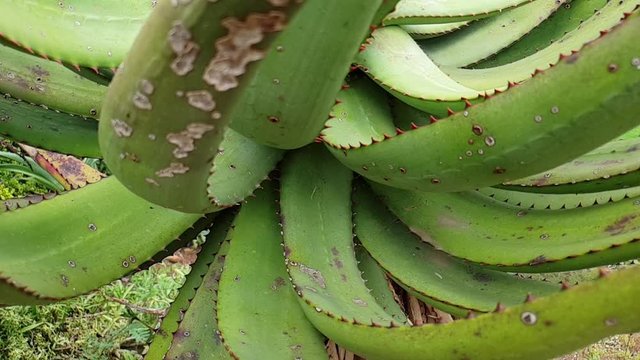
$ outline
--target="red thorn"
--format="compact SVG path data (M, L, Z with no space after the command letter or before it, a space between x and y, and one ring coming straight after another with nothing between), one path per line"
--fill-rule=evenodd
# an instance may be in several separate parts
M99 74L99 72L98 68L94 66L95 67L91 67L92 70L97 74Z
M455 114L455 110L454 112L451 108L447 108L448 117L449 116L450 116Z
M371 32L372 32L376 30L377 30L378 26L376 25L370 25L369 28Z
M338 105L342 103L343 102L339 99L337 99L336 98L335 103L334 105Z
M633 14L630 12L624 12L623 14L623 18L621 19L625 20L630 16Z
M508 83L508 87L509 89L517 86L518 84L515 82L509 81Z
M565 280L563 280L561 284L561 290L567 290L572 286Z
M362 52L366 50L366 47L363 43L361 46L360 44L359 51L360 52Z
M525 299L525 303L530 303L534 301L535 300L535 296L534 296L530 293L528 293Z
M494 94L499 94L503 92L504 91L502 91L498 89L494 89Z
M543 71L539 69L535 69L535 70L532 75L532 77L534 77L538 75L539 74L543 73Z
M473 104L467 99L464 100L465 104L465 109L467 109L473 106Z
M506 307L502 304L499 302L498 302L494 311L494 312L499 313L503 313L505 311Z
M79 65L75 64L71 65L73 66L75 70L79 72L81 70Z
M420 127L413 122L411 122L411 129L415 130L416 129Z
M436 123L439 119L438 120L435 116L431 115L429 116L430 122L431 124Z
M384 136L385 139L390 139L391 137L391 136L385 133Z
M32 49L31 47L25 46L24 48L32 54L36 54L35 53Z
M318 136L314 139L315 143L323 143L324 141L322 136Z
M341 90L346 90L350 88L350 85L346 84L344 84L341 86Z
M405 133L404 131L399 128L396 128L396 133L397 135L401 135Z
M54 61L61 65L63 65L62 61L59 59L57 59Z
M609 31L607 30L601 30L600 32L600 36L604 36L604 35L608 34Z
M41 54L41 55L44 59L49 60L49 57L45 54Z
M358 70L358 67L354 65L353 64L350 68L350 72L354 72Z

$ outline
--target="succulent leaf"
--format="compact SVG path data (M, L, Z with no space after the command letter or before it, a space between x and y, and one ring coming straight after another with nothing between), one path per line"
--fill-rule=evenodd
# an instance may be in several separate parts
M58 300L82 294L127 274L173 240L201 216L184 214L154 206L130 193L114 178L108 178L97 183L15 211L5 212L0 215L0 226L2 233L0 240L0 284L13 290L0 292L0 303L6 305L39 303L43 300ZM139 231L141 224L145 225L145 231Z

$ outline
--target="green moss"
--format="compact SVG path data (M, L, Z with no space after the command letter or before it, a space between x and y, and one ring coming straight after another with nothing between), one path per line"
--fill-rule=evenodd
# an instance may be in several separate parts
M22 197L31 194L43 194L49 191L47 188L28 178L23 175L5 171L0 171L0 200L5 200L18 197ZM16 162L0 157L0 164L15 164ZM6 151L6 149L0 145L0 151Z
M22 197L31 194L43 194L49 191L48 189L32 180L24 179L21 175L0 171L0 200L5 200L18 197Z
M154 329L159 325L160 315L174 299L189 270L188 266L178 264L172 265L159 264L146 271L142 271L128 278L117 281L90 294L63 302L45 306L19 306L0 309L0 359L6 360L41 359L142 359L141 353L152 338Z

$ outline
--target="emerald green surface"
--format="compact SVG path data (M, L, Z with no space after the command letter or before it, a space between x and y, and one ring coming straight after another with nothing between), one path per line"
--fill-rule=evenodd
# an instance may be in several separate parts
M640 268L634 268L610 275L593 283L581 285L560 293L511 308L501 313L481 315L474 319L456 321L446 324L430 324L418 327L406 327L386 328L346 322L327 312L316 312L311 303L305 308L307 315L316 327L339 344L368 359L461 359L465 358L495 360L535 360L555 357L583 347L601 338L615 334L635 332L640 329L640 314L637 310L637 300L640 295ZM339 301L340 297L337 293L334 301Z
M465 28L459 30L445 38L436 39L420 42L420 46L430 59L440 65L456 67L463 67L477 62L490 56L515 42L529 32L557 10L563 3L556 0L537 0L498 15L476 21Z
M640 186L630 187L631 188L589 193L578 193L556 194L535 193L514 191L496 188L488 188L478 189L479 192L496 200L511 204L526 209L530 208L555 210L564 209L571 209L579 207L587 207L619 201L623 199L636 197L640 195Z
M0 304L15 304L36 303L43 299L61 299L85 293L127 274L175 239L201 216L184 214L154 206L130 193L113 177L26 208L2 213L0 217L0 249L0 281L5 289L8 284L15 289L0 293ZM31 295L28 300L24 294Z
M220 280L217 307L218 324L225 346L234 358L249 359L327 359L323 336L310 324L297 303L296 295L288 280L281 243L280 227L278 223L276 195L273 183L267 183L264 190L258 191L257 196L243 205L235 221L228 252Z
M396 7L395 11L389 14L384 20L385 25L400 24L428 24L456 22L460 21L477 19L496 14L508 9L524 4L533 0L489 0L469 2L465 0L451 0L447 1L431 0L401 0Z
M222 142L219 147L218 154L214 159L211 174L208 180L208 193L213 203L223 206L231 206L240 202L253 193L260 184L276 166L284 154L282 150L273 148L258 144L231 129L227 128Z
M566 59L543 74L492 98L438 122L368 146L343 151L335 147L334 138L324 137L334 155L344 164L368 179L391 186L407 189L436 192L469 190L514 180L563 164L596 147L605 143L638 126L638 118L634 115L640 108L640 75L631 61L640 49L636 38L640 27L640 17L633 16L602 38L587 45L578 55ZM349 115L362 127L370 126L365 112L359 111ZM599 91L575 91L576 84ZM376 113L382 113L387 104L381 103ZM612 63L616 64L615 71L609 70Z
M549 46L531 55L508 64L491 68L479 69L461 69L453 67L445 67L441 69L459 83L479 91L489 91L497 88L505 90L509 82L520 82L528 79L538 71L544 71L556 64L564 56L568 56L581 49L587 44L601 37L605 33L620 23L627 13L631 12L640 4L639 0L622 0L608 3L595 15L587 19L577 27Z
M296 152L290 153L284 161L281 180L280 201L287 268L297 291L302 300L312 302L317 312L327 311L338 317L342 316L349 321L369 324L373 323L385 326L399 323L392 315L388 314L369 292L363 280L355 257L352 230L350 194L351 190L351 172L337 163L321 146L313 145Z
M444 35L452 32L462 28L468 25L471 21L460 21L462 22L457 22L437 24L409 25L405 25L401 26L403 30L410 34L414 39L424 39L436 37Z
M337 96L340 101L333 109L329 119L325 124L325 129L322 130L321 135L326 141L330 141L333 146L345 148L355 148L381 141L387 136L393 136L396 132L395 127L391 119L390 109L377 105L388 101L385 93L365 78L360 78L349 82L349 87L341 91ZM354 113L364 115L368 121L368 126L360 126L358 119L353 117Z
M41 148L77 156L98 158L102 157L98 144L97 124L95 120L58 112L7 97L0 97L0 135L4 136L17 141Z
M209 83L215 76L206 81L203 74L217 52L216 47L211 45L217 41L224 46L224 39L232 39L234 28L242 29L234 21L259 22L262 16L267 45L273 40L273 32L279 30L279 22L290 13L290 8L285 12L267 13L272 7L265 1L253 0L238 6L227 1L215 2L199 1L173 6L170 1L160 2L142 29L120 71L115 75L103 106L100 129L100 143L106 161L113 173L129 188L140 196L160 205L181 211L198 213L218 211L220 207L211 203L207 190L213 160L223 139L225 127L229 121L227 113L237 91L218 91ZM236 77L231 76L220 81L229 86ZM246 19L252 12L256 12L251 19Z
M215 306L219 278L229 244L225 240L234 215L231 211L219 216L201 248L196 262L192 267L178 295L165 315L159 328L156 332L145 358L149 360L170 359L180 359L180 357L197 356L204 354L216 359L231 359L222 345L220 340L216 341L210 339L216 339Z
M581 23L592 16L608 2L607 0L581 0L575 1L567 2L541 24L509 47L498 53L494 56L473 66L476 68L488 68L507 64L521 59L533 54L557 41L567 33L578 27Z
M394 292L391 289L391 281L385 272L371 256L362 245L355 245L355 253L359 268L362 272L362 278L373 297L380 306L399 323L407 323L407 317L400 306L396 301Z
M368 33L374 15L383 0L305 0L299 14L289 20L287 26L252 73L240 98L238 104L229 115L232 120L230 126L242 134L259 143L283 149L294 149L313 142L327 119L327 115L336 100L335 96L342 84L360 44Z
M83 77L61 65L26 53L4 44L0 43L0 91L4 94L9 94L13 97L35 104L66 112L89 117L96 117L99 113L102 101L106 93L106 87Z
M113 68L119 65L132 44L134 38L156 2L147 0L103 0L97 1L75 0L52 1L44 0L8 0L0 2L0 14L4 14L0 27L0 34L8 39L51 59L60 60L76 65L82 65L90 67L106 67Z
M560 286L545 282L520 279L506 273L487 269L456 259L445 253L437 250L414 234L403 224L379 202L371 191L359 184L354 197L354 222L357 236L369 252L384 269L402 286L415 294L422 300L455 316L464 317L470 310L476 312L492 312L498 303L508 306L518 305L523 302L527 295L541 296L548 295L560 290Z
M519 272L563 271L597 266L638 258L640 253L640 202L628 199L593 207L559 210L527 210L495 200L474 192L454 193L420 193L401 190L375 184L374 189L393 213L424 241L456 257L508 271L515 269Z

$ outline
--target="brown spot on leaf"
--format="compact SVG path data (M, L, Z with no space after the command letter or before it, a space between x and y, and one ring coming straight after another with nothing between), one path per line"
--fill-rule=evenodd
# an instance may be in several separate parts
M176 145L176 147L173 151L174 156L177 158L186 158L191 151L195 150L195 139L201 139L205 133L214 129L213 125L201 123L190 123L185 130L179 133L169 133L166 137L169 143Z
M238 77L245 73L247 65L251 62L261 60L264 56L264 51L252 47L263 40L266 33L278 32L284 28L286 19L285 14L279 11L271 11L265 14L251 13L244 22L234 17L222 19L222 25L228 29L228 34L216 41L216 54L207 67L203 75L204 80L218 91L223 92L238 87Z
M285 280L281 277L277 277L274 281L271 286L271 289L275 291L285 285Z
M420 237L421 240L433 246L435 249L442 250L442 248L429 233L421 229L412 227L409 227L410 231Z
M121 120L117 119L112 119L111 122L114 131L118 137L130 137L133 131L132 127L130 126L125 122Z
M192 106L200 110L204 111L209 112L214 110L216 105L211 94L205 90L200 90L196 91L190 91L186 93L188 103Z
M543 255L541 255L533 259L529 262L529 265L533 266L534 265L538 265L547 262L547 258Z
M194 42L190 40L192 36L189 30L180 22L176 22L169 31L168 36L169 45L176 55L176 57L169 67L179 76L183 76L189 73L194 67L194 63L201 48Z
M636 215L628 215L619 219L614 223L613 224L608 226L605 230L607 232L611 235L618 235L624 232L627 225L638 216Z
M174 177L174 175L178 174L182 174L186 173L189 169L189 167L181 163L176 162L172 162L168 167L157 171L155 174L159 177Z
M138 109L145 110L150 110L152 109L152 105L148 97L144 94L139 91L136 91L136 92L132 98L133 103Z
M306 266L302 264L299 264L299 267L300 271L308 275L311 280L316 283L322 288L326 288L326 285L325 280L323 276L320 271L314 269Z
M41 67L42 66L36 65L30 68L30 69L32 73L38 77L43 78L43 77L47 77L51 74L46 70Z
M579 57L578 53L573 53L565 58L565 62L568 64L572 64L576 62L579 58Z

